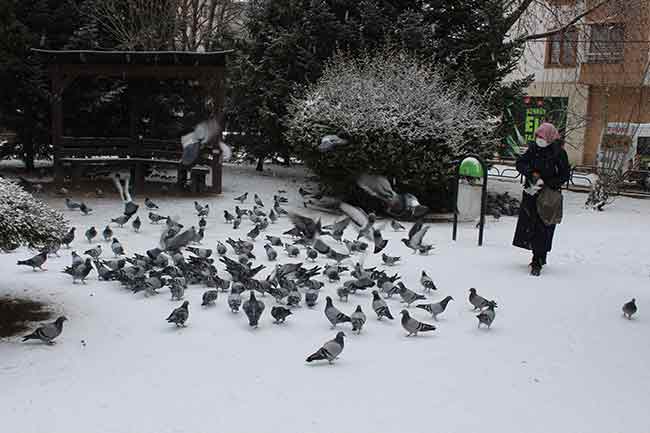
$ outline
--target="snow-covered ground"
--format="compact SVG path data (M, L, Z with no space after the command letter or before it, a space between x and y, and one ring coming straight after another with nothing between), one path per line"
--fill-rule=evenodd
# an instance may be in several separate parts
M435 224L426 238L437 246L432 256L412 256L398 240L403 234L387 231L389 255L403 255L403 263L390 270L401 274L406 285L421 292L418 275L424 268L435 280L439 291L429 298L455 297L434 333L407 338L398 320L378 322L370 307L370 291L350 297L349 303L334 302L347 314L360 304L370 319L360 336L347 332L346 347L336 364L305 364L305 357L335 335L323 314L325 294L334 294L338 285L326 284L315 310L300 306L284 325L274 325L270 316L271 297L260 298L267 304L259 329L250 329L243 313L231 314L222 295L214 308L200 308L201 287L191 287L185 294L191 305L187 328L177 329L163 320L179 302L171 302L167 292L148 298L123 290L118 283L98 282L94 276L84 285L72 285L69 276L59 271L70 262L69 252L48 261L46 273L15 266L16 260L30 256L27 250L0 256L0 271L4 277L0 292L45 300L69 319L56 346L21 343L19 337L0 341L0 418L3 432L30 433L306 432L425 432L576 433L649 432L650 297L648 293L650 265L650 201L621 199L603 214L582 209L585 195L566 193L565 220L556 233L555 248L540 279L527 275L528 254L510 246L516 218L505 217L487 224L484 248L477 247L474 224L463 225L456 243L451 242L451 224ZM238 234L222 221L223 210L234 208L233 196L244 191L257 191L268 204L277 189L286 189L292 205L299 206L297 189L302 183L301 174L282 169L274 176L260 176L250 169L229 167L224 174L225 195L207 200L212 208L204 245L212 248L229 235L243 237L252 223L244 222ZM95 212L89 216L65 211L81 236L91 224L102 229L110 217L119 216L123 205L116 198L86 199ZM499 304L492 329L479 329L466 298L470 287ZM154 246L162 227L146 223L137 235L128 228L114 230L129 252L141 252ZM179 215L185 224L196 223L192 198L159 198L163 214ZM621 318L621 304L636 296L639 313L635 321ZM518 191L518 184L491 180L491 189ZM261 237L256 243L258 261L267 265ZM289 227L286 219L268 229L275 235ZM396 316L401 308L397 297L387 302ZM416 319L431 321L425 312L411 307ZM72 248L83 252L88 246L85 240L76 240ZM63 200L52 197L49 204L63 209ZM379 264L380 257L368 256L366 266ZM326 223L335 218L325 214Z

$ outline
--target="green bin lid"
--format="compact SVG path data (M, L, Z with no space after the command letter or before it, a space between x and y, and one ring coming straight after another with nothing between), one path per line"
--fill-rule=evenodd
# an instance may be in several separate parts
M481 164L476 158L472 157L468 157L463 160L460 165L459 174L463 176L478 178L482 178L484 175L483 169Z

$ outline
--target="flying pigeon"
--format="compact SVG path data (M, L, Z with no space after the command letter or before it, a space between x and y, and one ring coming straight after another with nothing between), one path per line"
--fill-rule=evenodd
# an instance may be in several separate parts
M402 310L401 313L402 316L401 321L402 327L408 332L407 337L413 335L417 336L418 332L424 332L433 331L437 328L430 324L424 323L417 320L413 318L411 318L407 310Z
M245 202L248 196L248 192L245 193L239 196L234 198L235 201L237 201L242 204Z
M477 294L476 289L474 288L470 288L469 291L470 292L469 297L469 302L473 305L474 309L474 310L481 309L485 308L488 304L488 301L484 298Z
M257 327L261 316L263 311L264 311L265 305L262 301L258 301L255 297L254 292L250 292L250 296L249 300L245 301L242 308L248 318L249 322L249 326L253 327Z
M66 245L67 248L70 248L70 244L74 241L76 228L72 227L61 239L61 244Z
M64 316L60 316L53 322L39 327L32 333L23 337L22 341L24 342L29 340L36 339L40 340L48 344L54 344L53 340L57 338L62 332L63 324L68 319Z
M489 301L486 306L487 307L476 316L478 320L478 327L479 329L481 324L487 325L488 329L489 329L495 317L495 309L497 306L494 301Z
M271 314L274 319L275 319L275 323L284 323L287 317L292 314L291 310L287 308L280 306L274 306L271 310Z
M42 265L46 262L47 258L47 251L43 251L29 259L17 261L17 265L21 265L28 266L32 267L33 271L36 271L36 267L42 271L44 271Z
M632 300L628 302L623 305L622 309L624 316L628 318L629 319L631 319L633 315L637 312L637 308L635 298L632 298Z
M431 290L437 290L437 288L434 283L432 279L428 276L424 270L421 273L420 284L424 287L424 291L427 292Z
M453 300L453 297L447 295L444 299L437 303L423 304L419 304L415 307L424 310L430 313L435 321L438 321L437 316L445 311L449 301Z
M401 240L406 246L412 250L415 255L423 245L423 240L430 226L423 225L422 221L418 221L413 225L409 231L408 235L408 239L403 239Z
M306 361L308 363L319 360L327 360L331 364L341 354L344 347L344 341L345 333L341 332L338 332L333 340L328 341L318 350L307 358Z
M147 209L151 209L149 210L155 209L159 209L159 206L149 198L145 198L144 203Z
M394 318L391 313L387 304L380 296L377 290L373 290L372 294L373 296L372 307L377 315L379 321L384 317L389 318L387 319L393 320Z
M189 316L189 302L185 300L181 306L173 310L166 320L170 323L174 323L178 327L182 326L184 327L187 320Z
M132 226L135 232L139 232L142 223L138 215L133 221L132 224Z
M92 241L97 235L97 231L93 225L92 227L91 227L85 232L85 236L89 243L92 243Z
M352 332L357 331L359 335L366 321L366 316L363 312L361 306L358 304L355 310L350 316L351 321L352 325Z
M336 308L333 304L331 297L327 296L326 299L326 304L324 312L327 319L332 325L332 329L336 327L337 324L342 323L349 322L351 321L350 317L346 315Z
M402 298L402 302L407 304L407 309L414 302L420 300L426 299L426 297L417 293L416 293L404 286L403 282L398 282L397 285L399 289L399 293L401 298Z
M203 293L202 298L202 304L200 305L205 306L214 305L214 304L218 297L218 290L208 290Z
M173 237L165 242L165 246L167 250L171 251L175 251L179 250L195 240L198 234L194 226L184 231Z

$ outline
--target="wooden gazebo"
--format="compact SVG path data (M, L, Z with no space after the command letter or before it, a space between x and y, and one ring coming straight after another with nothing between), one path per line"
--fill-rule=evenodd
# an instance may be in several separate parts
M41 56L47 65L51 82L51 136L54 153L55 182L62 182L67 171L73 178L80 176L83 168L87 166L105 166L128 167L134 173L136 190L143 188L147 166L165 166L177 169L179 183L186 182L187 172L180 164L181 148L180 138L173 140L143 137L138 130L137 90L131 91L131 83L147 78L158 79L191 79L210 86L216 103L215 117L221 118L224 98L224 75L226 64L226 55L231 51L209 52L175 52L60 50L50 50L32 49ZM65 89L78 77L115 77L127 81L129 89L129 134L125 137L77 137L64 135L63 120L63 97ZM222 171L219 147L215 146L209 158L201 161L191 170L193 188L204 188L206 173L211 172L211 192L221 193ZM196 184L203 181L203 186Z

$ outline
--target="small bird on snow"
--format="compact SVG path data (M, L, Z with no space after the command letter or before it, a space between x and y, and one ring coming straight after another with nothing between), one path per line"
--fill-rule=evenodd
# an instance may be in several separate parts
M104 241L108 242L109 241L113 238L113 230L107 225L103 231L102 232L102 236L104 240Z
M637 307L635 302L635 298L632 298L632 300L624 304L622 308L623 313L626 318L631 319L633 314L634 315L637 311Z
M234 198L235 201L237 201L242 204L245 202L248 196L248 191L240 196Z
M139 232L142 223L139 217L140 216L137 216L132 223L132 226L135 232Z
M453 297L447 295L444 299L437 303L425 304L420 304L415 307L429 312L436 321L438 320L437 317L440 314L444 312L449 302L449 301L453 300Z
M292 314L291 310L282 306L274 306L271 310L271 314L274 319L275 319L275 323L284 323L287 317Z
M336 327L336 325L340 323L351 322L351 318L336 308L333 304L331 297L327 296L326 299L326 305L324 311L325 315L328 320L332 325L332 329Z
M391 266L398 262L400 259L400 257L393 257L389 256L384 253L383 255L382 253L382 261L387 265Z
M147 198L149 197L145 198L144 203L147 209L159 209L159 206L149 198Z
M477 294L476 289L474 288L470 288L469 291L470 292L469 297L469 302L473 305L474 309L474 310L481 309L485 308L488 304L488 301L484 298Z
M111 246L111 248L115 256L121 256L125 254L124 249L122 245L117 238L113 238Z
M46 324L37 328L34 332L28 335L24 336L22 340L23 342L34 339L37 339L48 344L54 344L53 340L57 338L62 332L63 324L68 319L64 316L59 316L54 322Z
M402 302L407 304L408 309L412 303L416 301L426 299L426 297L415 292L411 290L404 286L403 282L398 282L397 285L399 288L399 292L401 299L402 297Z
M401 321L402 327L408 332L407 337L413 335L417 336L418 332L424 332L433 331L437 328L430 324L424 323L417 320L411 317L410 316L407 310L402 310L401 313L402 316Z
M47 258L47 251L43 251L29 259L17 261L17 265L21 265L28 266L32 267L33 271L36 271L36 267L42 271L44 271L42 265L46 262Z
M96 247L88 250L83 253L93 258L94 259L96 259L100 257L102 253L102 250L101 245L97 245Z
M327 342L318 350L307 358L306 361L308 363L319 360L327 360L331 364L341 354L344 347L344 341L345 333L341 332L338 332L334 339Z
M381 298L377 290L373 290L372 294L373 296L372 307L377 315L379 321L384 317L389 318L387 319L393 320L394 318L391 313L387 304L384 299Z
M185 300L181 306L173 310L166 320L170 323L174 323L178 327L182 326L184 327L187 320L189 316L189 302Z
M395 220L391 220L391 226L394 231L401 231L405 230L405 227Z
M437 288L434 283L432 279L428 276L424 270L423 270L421 274L420 284L424 287L424 291L427 292L431 290L437 290Z
M200 305L205 306L214 305L214 304L218 297L218 290L208 290L203 293L202 298L202 304Z
M85 232L85 236L89 243L92 243L92 241L97 235L97 231L93 225L92 227L91 227Z
M359 335L366 321L366 316L363 312L361 306L357 304L356 310L350 315L352 326L352 332L356 331Z
M495 309L497 306L494 301L489 301L486 306L487 308L482 311L476 316L478 320L478 327L479 329L481 324L487 325L488 329L489 329L495 317Z
M261 301L257 300L253 291L251 291L249 300L245 301L242 308L248 318L249 322L249 326L254 327L258 327L259 320L265 308L265 304Z

